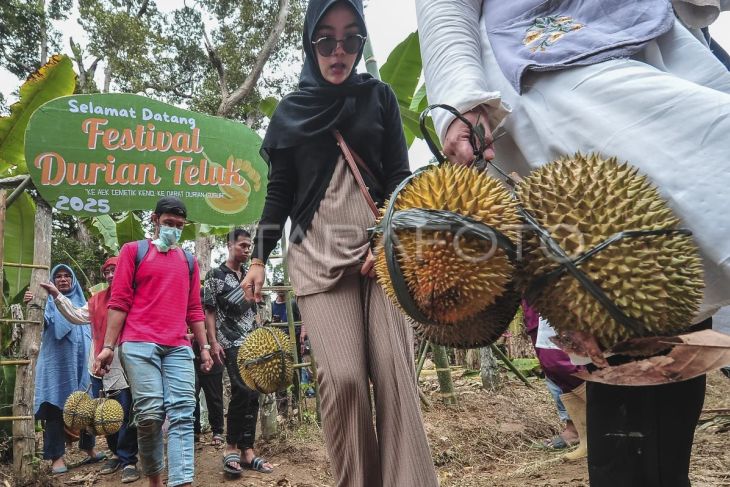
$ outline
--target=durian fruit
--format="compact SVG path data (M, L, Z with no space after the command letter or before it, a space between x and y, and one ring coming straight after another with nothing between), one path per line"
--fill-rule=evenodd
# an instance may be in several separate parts
M551 235L572 260L618 232L636 230L680 229L680 222L648 179L628 164L618 162L615 158L605 159L595 154L585 155L578 153L571 157L565 157L542 166L518 185L517 196L521 203ZM626 314L642 323L641 335L672 334L688 326L702 301L703 276L700 256L691 236L677 234L623 239L610 245L578 267ZM571 275L567 273L546 286L532 304L558 331L577 330L592 333L605 348L635 336L633 332L611 318L605 308ZM526 290L535 277L557 268L560 264L542 247L534 234L525 243L524 270L519 279L521 289Z
M455 324L474 317L491 305L504 293L513 276L514 268L504 251L491 242L443 231L429 231L417 229L396 231L397 241L394 247L403 276L416 306L429 320L445 325ZM396 197L394 204L395 211L417 208L445 210L457 213L493 227L514 242L519 235L521 222L517 204L500 181L470 167L444 164L432 167L414 176ZM386 263L382 234L377 241L375 251L378 280L394 303L398 304Z
M413 323L415 332L418 337L427 340L433 344L454 348L479 348L489 346L502 336L507 330L520 305L520 294L510 287L498 298L495 303L481 311L473 317L453 325Z
M119 431L124 421L124 411L122 406L117 400L109 398L100 398L94 400L95 410L92 426L93 431L97 435L110 435Z
M66 399L63 410L63 414L64 424L72 431L77 432L91 424L94 418L95 404L92 398L85 391L76 391Z
M271 327L261 327L252 332L247 338L239 350L237 360L240 374L246 385L250 388L266 394L276 392L290 386L293 372L293 359L288 336L278 329Z

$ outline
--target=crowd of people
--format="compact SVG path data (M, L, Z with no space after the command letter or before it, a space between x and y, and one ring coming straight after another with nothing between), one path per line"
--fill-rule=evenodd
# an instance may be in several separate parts
M397 98L388 85L356 70L367 34L361 0L309 0L303 30L304 61L298 89L280 101L264 138L261 151L270 168L266 200L255 238L240 228L227 235L227 261L208 273L201 288L197 259L177 245L187 216L184 201L171 197L160 198L152 215L153 238L127 244L101 268L110 288L87 301L72 269L61 263L51 271L41 349L36 372L36 417L45 421L43 454L56 474L65 472L62 409L66 396L83 388L118 398L125 410L125 426L106 440L114 456L108 459L94 448L94 438L82 432L79 441L89 463L104 461L102 474L122 469L122 482L132 482L145 475L151 487L168 486L190 486L194 478L194 442L200 432L196 396L205 392L214 442L224 446L223 471L238 476L246 469L270 473L274 466L254 452L259 397L242 382L236 363L239 348L254 327L255 304L261 302L267 261L289 218L292 224L288 266L298 305L288 307L285 295L277 295L273 312L283 321L291 308L307 325L297 340L307 335L316 355L323 431L335 484L340 487L436 487L438 483L420 411L413 356L412 328L377 283L367 232L393 189L411 173ZM694 205L688 195L720 194L730 181L705 167L722 167L728 152L725 134L730 127L730 74L706 34L706 7L730 8L724 0L646 0L639 9L634 0L611 0L603 3L476 0L417 0L419 31L429 102L453 105L491 141L491 131L501 125L508 135L495 146L510 170L521 173L564 154L601 149L631 162L656 180L679 215L690 222L704 259L707 286L702 312L691 326L708 327L713 313L728 301L730 240L722 206ZM705 391L705 377L651 387L623 387L577 381L571 374L577 370L564 353L541 343L540 329L550 329L525 303L526 320L558 405L564 405L566 430L546 442L548 448L579 444L571 459L587 455L591 486L687 487L691 446ZM452 163L470 165L478 154L492 160L496 151L492 144L476 155L468 126L447 112L434 114L436 130ZM572 338L593 361L589 370L607 362L593 337L575 334ZM230 377L230 399L224 428L222 371ZM535 39L524 36L542 26L541 50L528 48ZM685 133L702 134L701 148L695 137L675 137L678 124ZM607 361L620 364L628 358L614 355ZM370 383L376 394L371 408ZM162 431L167 421L166 449Z

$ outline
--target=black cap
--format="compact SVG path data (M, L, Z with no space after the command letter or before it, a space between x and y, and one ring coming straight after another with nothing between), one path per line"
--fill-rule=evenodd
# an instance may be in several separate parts
M185 204L179 198L172 196L167 196L162 198L157 202L154 213L160 215L167 213L177 215L186 218L187 214Z

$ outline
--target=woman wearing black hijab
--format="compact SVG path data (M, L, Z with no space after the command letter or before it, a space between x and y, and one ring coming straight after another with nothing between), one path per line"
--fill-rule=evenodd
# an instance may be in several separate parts
M337 487L427 487L438 486L419 408L410 328L376 282L366 229L376 220L332 132L338 129L348 146L363 159L362 176L369 195L379 206L410 172L397 101L390 87L366 74L357 74L354 69L361 57L366 31L361 0L311 0L306 14L303 39L305 59L298 90L283 99L273 117L262 146L262 153L271 166L266 201L256 238L250 269L242 283L247 299L259 299L265 276L264 264L279 238L287 216L292 220L289 272L317 361L324 434ZM375 388L376 429L370 407L369 380Z

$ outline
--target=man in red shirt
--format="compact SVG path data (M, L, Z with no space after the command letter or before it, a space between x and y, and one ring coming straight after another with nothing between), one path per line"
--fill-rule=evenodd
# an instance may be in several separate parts
M199 269L196 261L177 245L186 219L186 208L182 201L174 197L164 197L158 201L152 217L154 235L152 240L126 243L121 249L108 308L107 328L103 348L95 360L95 374L103 375L110 365L118 343L121 362L127 374L132 393L138 431L139 455L143 473L149 477L149 487L162 487L164 464L162 426L166 416L169 420L167 449L168 463L168 486L191 486L194 474L193 414L195 409L193 353L187 335L187 327L191 329L201 348L201 368L207 372L212 364L204 324L204 316L201 305Z

